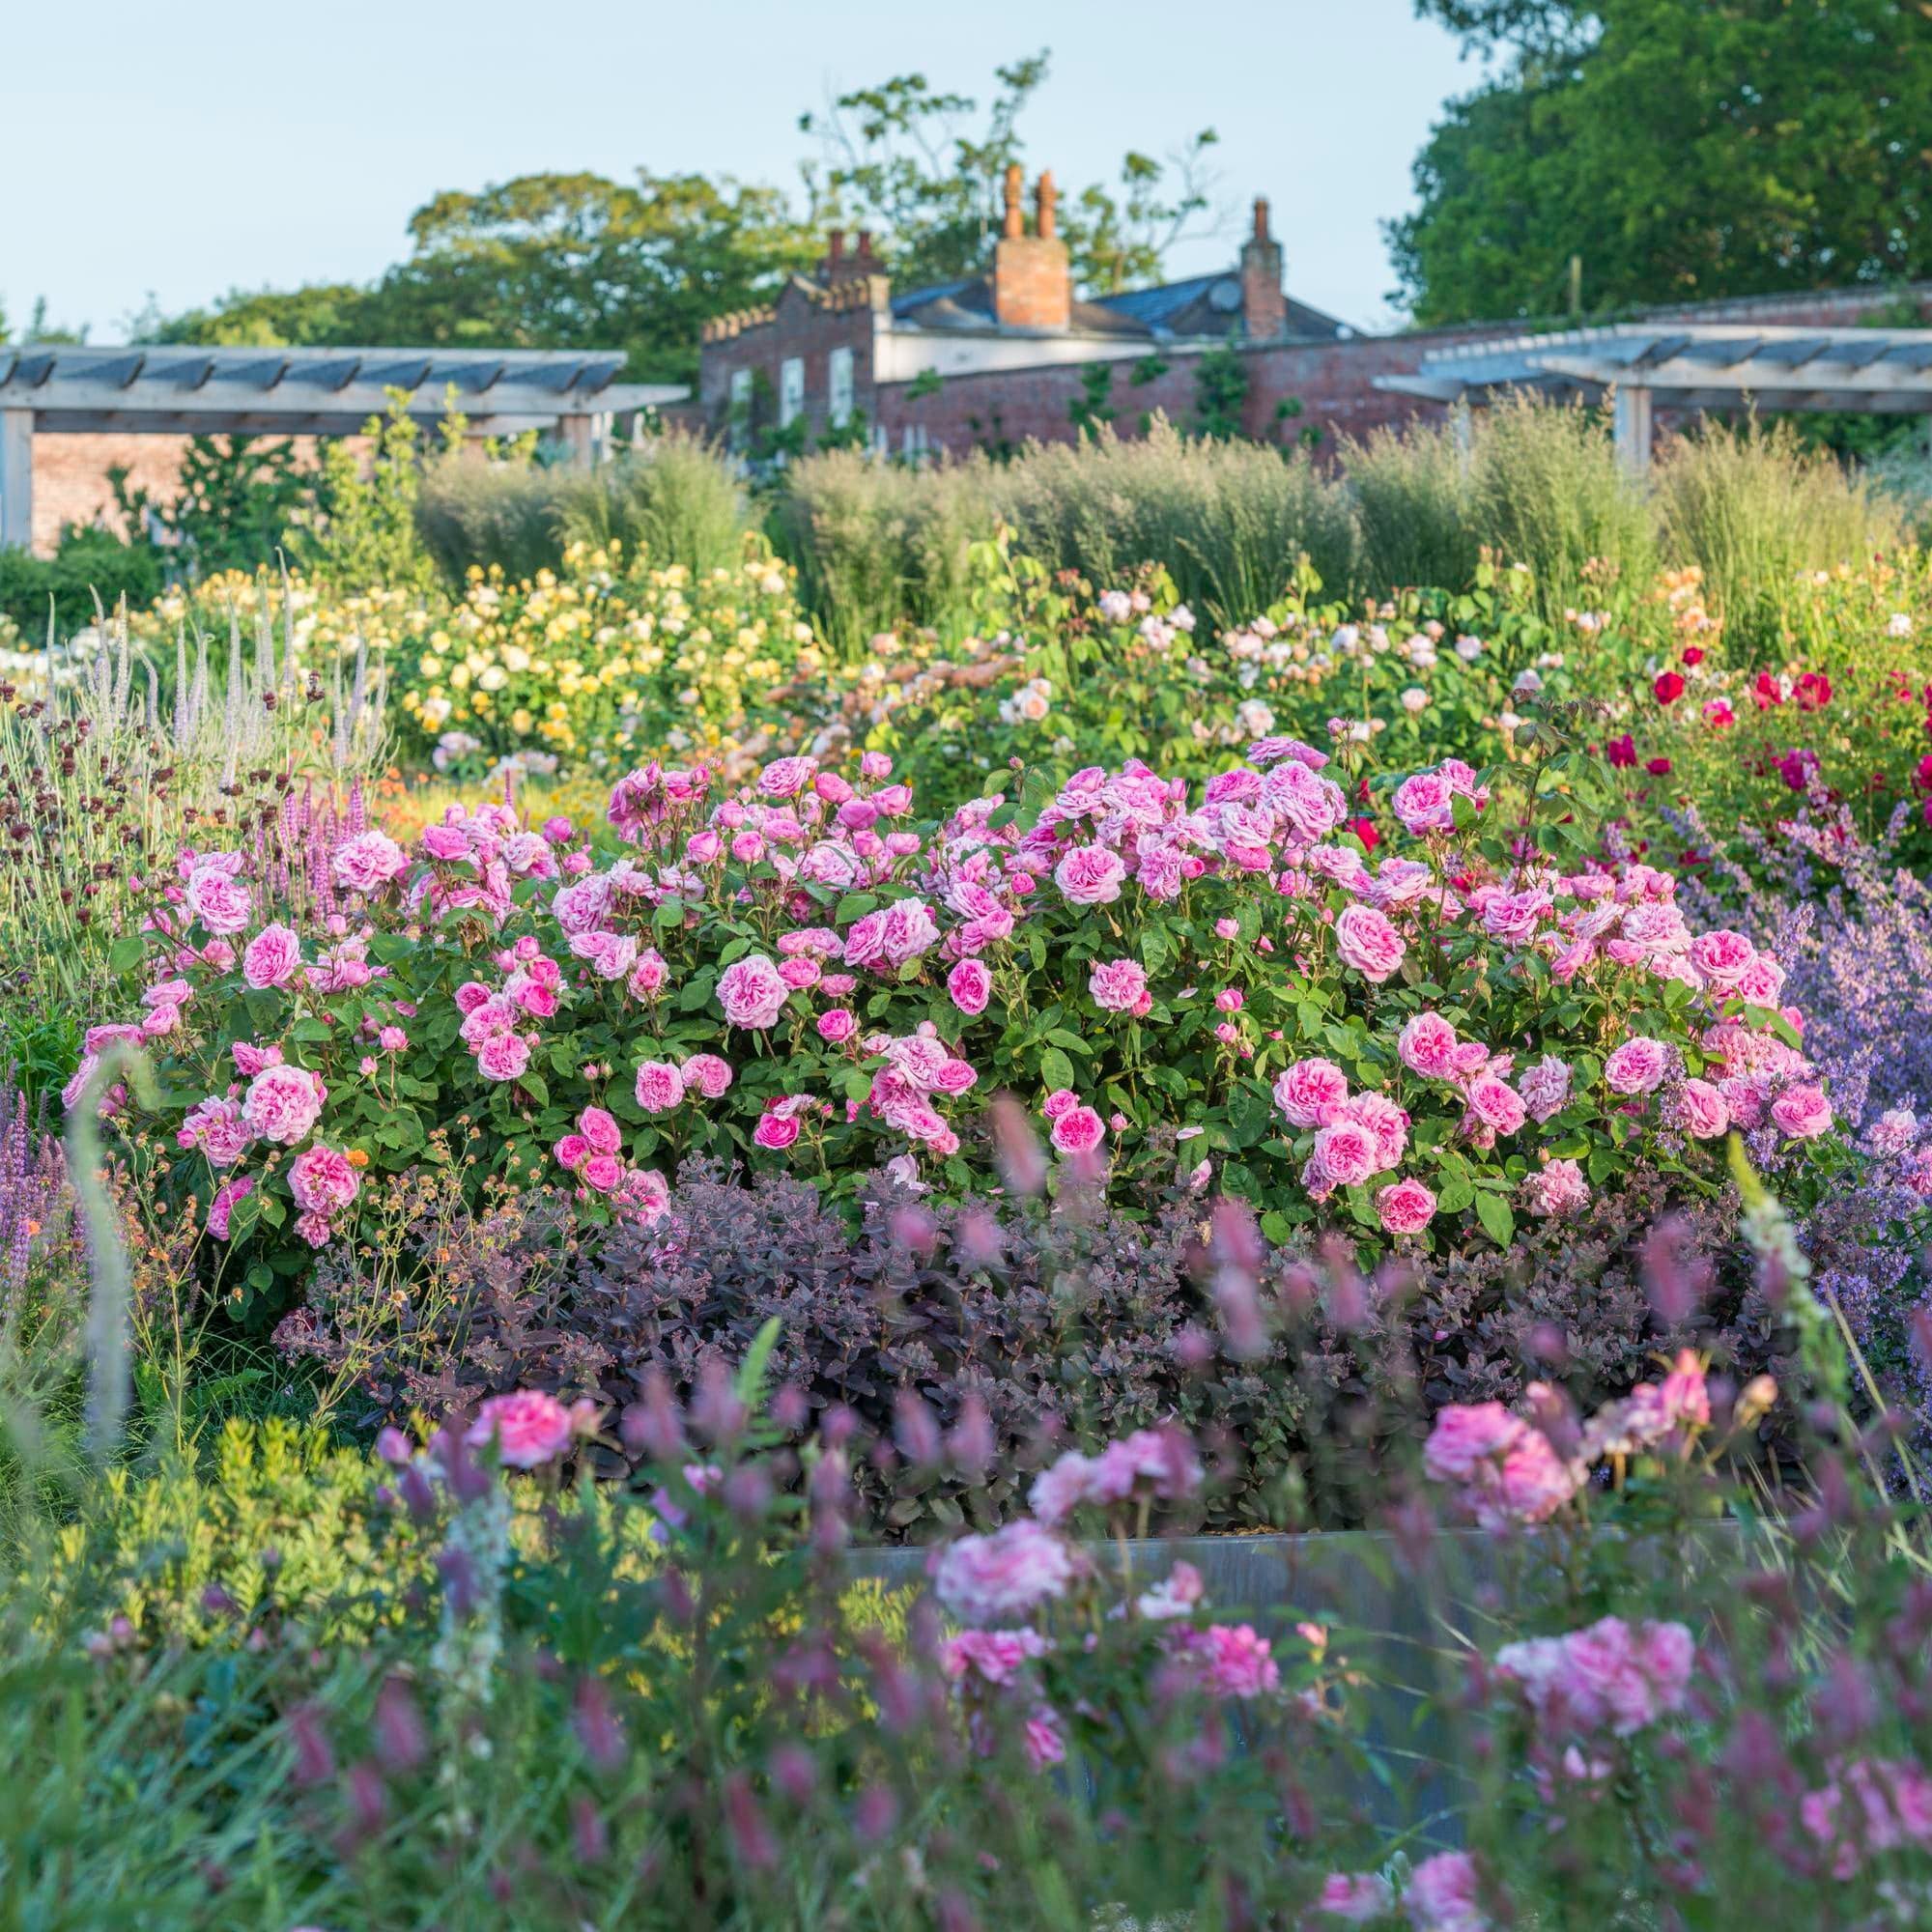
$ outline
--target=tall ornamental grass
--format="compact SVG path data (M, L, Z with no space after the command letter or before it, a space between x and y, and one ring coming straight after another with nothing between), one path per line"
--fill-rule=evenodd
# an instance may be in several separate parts
M1896 500L1849 473L1831 453L1806 450L1788 419L1765 424L1706 422L1697 433L1672 440L1654 469L1654 504L1662 549L1668 559L1700 565L1713 608L1725 619L1731 639L1766 661L1777 660L1797 604L1800 576L1847 564L1857 569L1905 541L1908 518Z

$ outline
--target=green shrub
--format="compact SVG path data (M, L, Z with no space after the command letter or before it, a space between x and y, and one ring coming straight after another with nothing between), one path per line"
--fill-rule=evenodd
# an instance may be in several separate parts
M55 555L41 559L22 548L0 549L0 644L32 650L44 647L51 610L56 635L63 639L94 623L98 608L111 611L124 597L131 607L147 604L159 595L165 583L165 554L148 542L128 543L108 529L71 525L63 530Z
M571 481L558 492L556 514L564 541L582 541L598 548L620 542L626 554L663 567L680 563L696 573L737 566L743 556L747 513L744 490L728 459L715 445L696 436L674 432L658 437L634 453L592 472L563 472Z
M416 506L416 529L446 582L462 583L468 569L497 563L512 579L531 578L540 570L557 568L564 549L560 528L562 497L578 473L517 461L481 463L459 461L438 466L424 480Z

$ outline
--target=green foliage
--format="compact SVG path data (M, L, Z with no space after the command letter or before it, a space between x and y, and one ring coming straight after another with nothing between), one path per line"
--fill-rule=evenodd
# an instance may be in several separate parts
M1068 405L1069 415L1081 440L1096 436L1102 428L1113 423L1117 413L1111 404L1113 364L1104 361L1083 365L1080 371L1081 394Z
M417 531L416 507L422 485L421 432L407 412L408 392L391 390L389 415L365 423L363 435L372 446L365 460L344 440L325 445L320 487L294 546L305 571L344 591L367 588L427 589L435 582L435 562ZM445 419L445 454L453 457L464 430L460 417Z
M623 349L630 381L690 381L695 377L699 325L711 315L766 299L786 270L806 266L816 253L815 236L793 218L781 192L724 179L640 172L631 185L587 173L527 175L476 191L445 190L415 211L409 223L414 252L369 286L322 285L291 292L238 293L163 325L157 333L167 341L295 344L416 343L421 345Z
M129 488L125 466L107 472L116 503L128 529L144 530L152 523L179 547L183 561L199 577L236 568L249 573L275 564L293 519L312 501L317 472L298 463L292 440L270 441L248 436L195 436L183 453L176 496L164 504L144 488Z
M163 553L144 540L129 542L106 528L70 525L63 530L55 555L43 559L21 548L0 549L0 647L11 641L9 631L16 633L19 643L30 649L44 645L51 617L56 638L64 639L94 622L98 608L111 610L125 598L131 607L148 603L160 593L165 581Z
M1922 277L1932 270L1932 229L1923 155L1932 115L1932 39L1916 0L1746 0L1719 7L1692 0L1609 0L1605 5L1424 0L1424 8L1487 51L1509 55L1490 81L1452 105L1414 165L1418 211L1387 227L1403 294L1418 323L1554 315L1565 307L1571 256L1581 256L1583 300L1597 314L1641 304Z
M1197 427L1202 436L1226 440L1242 434L1242 412L1251 381L1245 359L1235 348L1224 346L1200 355L1194 365Z

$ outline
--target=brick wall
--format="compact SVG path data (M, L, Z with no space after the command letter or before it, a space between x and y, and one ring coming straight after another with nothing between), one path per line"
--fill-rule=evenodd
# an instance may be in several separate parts
M829 357L835 348L850 348L853 353L854 407L869 418L873 410L873 345L876 312L870 299L855 299L840 307L818 306L794 287L783 292L772 320L753 324L730 335L702 343L696 403L704 427L722 433L728 417L730 375L741 368L762 373L769 389L759 407L768 422L777 423L781 363L796 355L805 363L805 414L815 436L827 426L829 404ZM880 277L877 299L882 306L888 297L885 282Z

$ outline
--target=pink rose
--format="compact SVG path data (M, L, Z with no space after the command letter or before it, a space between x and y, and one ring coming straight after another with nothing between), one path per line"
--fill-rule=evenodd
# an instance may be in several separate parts
M1400 967L1406 950L1405 941L1384 914L1372 907L1357 903L1347 907L1336 920L1334 930L1340 958L1376 983L1383 982Z
M716 992L727 1024L750 1030L767 1030L776 1024L789 991L772 959L762 953L751 953L729 964L719 978Z
M720 1098L732 1086L733 1074L730 1065L717 1055L700 1053L688 1057L681 1068L687 1092L695 1089L706 1099Z
M1048 1094L1042 1104L1041 1112L1049 1122L1057 1121L1079 1104L1078 1095L1071 1090L1063 1088L1054 1091Z
M978 958L960 959L952 969L947 980L948 992L956 1009L968 1016L977 1016L984 1011L990 998L992 983L989 969Z
M1064 1595L1076 1574L1075 1560L1065 1542L1031 1518L1022 1518L994 1534L966 1536L949 1545L932 1559L933 1588L942 1605L963 1623L973 1626L996 1625L1026 1617L1046 1602Z
M581 1169L582 1178L588 1186L600 1194L610 1194L617 1188L624 1177L623 1164L616 1154L592 1151L583 1162Z
M1544 1124L1567 1104L1571 1084L1571 1070L1565 1062L1547 1053L1540 1061L1521 1075L1517 1084L1530 1117Z
M1719 989L1733 989L1743 980L1755 956L1755 947L1744 934L1728 929L1719 929L1698 935L1690 945L1688 955L1690 963L1707 983Z
M579 1133L584 1142L587 1150L598 1153L614 1154L621 1151L622 1135L618 1122L606 1109L587 1105L579 1115L577 1124Z
M350 891L370 896L407 869L410 862L402 847L381 831L369 830L345 840L335 848L330 862L334 879Z
M207 1218L208 1231L215 1238L223 1240L230 1238L232 1213L235 1207L254 1191L256 1183L251 1177L242 1176L229 1181L218 1189L210 1206Z
M1313 1147L1302 1173L1303 1185L1319 1200L1335 1189L1363 1183L1378 1171L1379 1157L1375 1135L1358 1122L1340 1117L1316 1132Z
M1063 1153L1081 1154L1093 1151L1104 1140L1105 1126L1098 1113L1089 1105L1074 1105L1053 1121L1050 1136L1053 1146Z
M580 1167L594 1151L584 1134L574 1132L559 1138L554 1150L554 1156L560 1164L573 1171Z
M1521 1126L1526 1117L1526 1106L1520 1095L1504 1081L1492 1074L1484 1073L1471 1081L1463 1093L1468 1109L1484 1125L1498 1134L1512 1134Z
M178 1145L185 1150L199 1149L213 1168L230 1167L243 1155L252 1138L239 1103L225 1096L213 1096L201 1100L188 1110L177 1134Z
M260 990L284 984L293 978L300 964L300 941L296 932L286 924L274 923L264 928L245 948L242 956L242 975L251 987Z
M796 1115L768 1110L762 1114L753 1130L753 1141L755 1146L770 1151L782 1151L793 1145L800 1137L801 1127Z
M291 1191L299 1206L306 1210L326 1217L354 1201L359 1190L359 1175L341 1151L316 1143L295 1158L288 1172Z
M1090 970L1090 992L1096 1006L1107 1011L1127 1012L1135 1010L1147 996L1147 977L1144 969L1132 959L1121 958L1110 961L1095 962Z
M282 1146L292 1146L305 1138L314 1126L327 1096L327 1089L320 1077L306 1069L276 1064L257 1074L247 1088L242 1106L243 1119L251 1134Z
M1833 1112L1829 1101L1821 1089L1813 1085L1800 1085L1789 1088L1774 1101L1770 1109L1772 1121L1783 1134L1792 1139L1810 1139L1825 1133L1833 1125Z
M1662 1042L1652 1037L1637 1036L1628 1039L1611 1052L1605 1064L1605 1082L1615 1094L1632 1094L1653 1092L1662 1083L1671 1064L1670 1050Z
M1554 1159L1525 1178L1521 1186L1530 1212L1539 1218L1553 1219L1575 1214L1587 1206L1590 1196L1590 1186L1576 1160Z
M1715 1085L1702 1079L1690 1078L1685 1081L1677 1096L1676 1114L1684 1128L1695 1139L1712 1139L1723 1135L1729 1126L1729 1113L1722 1094Z
M798 794L811 779L815 768L815 760L803 756L790 756L778 759L766 765L760 773L757 781L758 788L766 797L786 798Z
M1469 1482L1481 1465L1502 1456L1527 1433L1527 1424L1492 1400L1479 1405L1448 1405L1436 1412L1424 1451L1424 1469L1429 1476L1442 1482Z
M832 1008L819 1016L816 1022L816 1029L821 1038L832 1044L839 1044L850 1038L857 1030L857 1018L847 1008Z
M1378 1214L1385 1231L1394 1236L1414 1235L1425 1229L1433 1218L1436 1206L1436 1197L1425 1184L1413 1179L1405 1179L1378 1190L1375 1198Z
M1290 1124L1302 1128L1322 1126L1336 1117L1348 1095L1348 1082L1341 1069L1325 1059L1312 1058L1292 1063L1277 1078L1272 1089L1276 1105Z
M1118 853L1101 846L1077 846L1068 851L1054 869L1053 877L1064 897L1071 903L1087 905L1114 902L1121 896L1121 886L1126 875L1126 867Z
M1435 1012L1424 1011L1415 1015L1404 1027L1398 1040L1398 1054L1405 1065L1424 1077L1442 1078L1453 1071L1459 1040L1454 1026Z
M635 1096L638 1105L647 1113L656 1114L668 1112L677 1107L686 1095L684 1076L677 1065L663 1060L647 1060L639 1065L636 1077Z
M568 1447L576 1432L576 1420L571 1410L554 1397L538 1391L522 1391L486 1400L465 1438L471 1446L481 1447L495 1441L499 1462L506 1466L529 1469L554 1460Z
M882 932L882 946L886 961L895 969L911 962L938 943L938 928L927 906L920 899L908 898L897 901L884 911Z
M495 1033L483 1040L476 1053L477 1067L485 1078L496 1081L515 1080L527 1070L530 1059L530 1046L527 1038L513 1033Z
M1486 1932L1492 1921L1482 1909L1479 1880L1473 1860L1463 1852L1444 1852L1432 1856L1414 1866L1406 1889L1404 1903L1412 1923L1421 1932Z
M231 934L244 929L252 914L251 892L233 874L241 854L201 862L188 873L184 895L188 912L212 934Z
M1424 772L1409 777L1397 787L1392 798L1393 809L1406 830L1415 835L1453 829L1453 794L1449 783L1435 772Z

